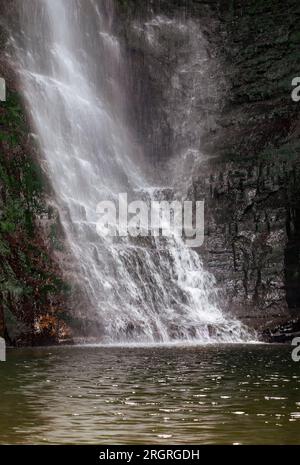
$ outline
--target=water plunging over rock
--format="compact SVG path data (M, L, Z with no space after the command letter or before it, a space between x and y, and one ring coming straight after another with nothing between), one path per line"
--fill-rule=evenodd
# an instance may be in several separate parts
M19 2L21 31L12 35L22 86L28 109L46 164L47 174L53 187L67 239L80 271L81 285L88 299L88 310L101 324L99 341L108 343L193 341L204 342L234 342L250 340L250 335L239 322L226 317L219 308L214 277L205 271L197 253L187 247L180 238L139 240L121 239L117 241L107 238L100 239L96 232L96 206L102 200L115 199L121 191L133 195L139 190L143 195L151 189L155 173L148 177L151 165L136 142L127 122L126 111L129 104L122 82L122 77L127 71L122 49L113 29L114 8L111 0L101 1L30 0Z

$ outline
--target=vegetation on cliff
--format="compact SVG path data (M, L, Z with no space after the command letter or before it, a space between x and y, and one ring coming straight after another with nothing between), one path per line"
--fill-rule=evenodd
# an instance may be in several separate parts
M67 336L67 330L64 321L65 300L68 289L61 276L60 270L51 258L51 248L56 245L53 240L54 236L47 237L41 225L43 218L51 220L52 211L47 206L45 199L45 183L40 169L33 156L33 141L28 132L22 106L17 92L8 88L7 101L0 104L0 330L10 344L39 344L57 342L59 338Z

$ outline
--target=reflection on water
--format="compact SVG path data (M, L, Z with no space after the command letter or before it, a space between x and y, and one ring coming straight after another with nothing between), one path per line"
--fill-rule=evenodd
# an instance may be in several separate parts
M291 361L291 348L278 346L235 346L202 347L102 348L97 347L36 349L9 351L8 362L0 365L0 412L0 443L103 444L281 444L300 444L300 365Z

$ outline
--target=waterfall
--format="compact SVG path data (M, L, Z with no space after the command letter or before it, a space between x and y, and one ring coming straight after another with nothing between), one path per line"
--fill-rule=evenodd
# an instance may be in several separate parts
M111 238L100 238L96 231L97 216L96 208L99 201L118 198L119 193L126 192L133 198L140 197L166 196L166 186L154 186L147 176L150 164L137 144L128 123L126 112L129 104L122 78L128 71L120 43L113 31L114 6L111 0L19 0L20 29L11 35L22 89L34 131L46 162L47 175L52 185L67 240L79 270L82 289L88 297L86 312L95 315L102 327L99 341L106 343L148 343L182 341L213 342L237 342L249 340L249 333L239 322L226 316L219 307L214 276L204 270L199 254L186 246L182 238L123 238L116 241Z

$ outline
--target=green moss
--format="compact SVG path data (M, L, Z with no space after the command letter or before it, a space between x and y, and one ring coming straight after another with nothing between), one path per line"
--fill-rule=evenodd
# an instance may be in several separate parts
M300 141L295 140L292 142L288 142L280 147L278 148L272 148L274 147L266 148L260 155L260 159L266 160L283 161L287 161L291 163L295 162L295 161L299 160L300 145Z
M50 234L49 236L51 243L52 246L55 250L63 252L64 248L63 244L59 238L58 227L57 223L52 223L50 229Z
M300 43L300 31L297 31L293 32L290 36L290 42L298 44Z
M59 302L64 300L68 292L67 286L60 277L59 271L55 266L49 254L37 225L37 219L43 216L48 217L49 210L45 202L44 193L45 182L40 168L33 158L27 146L28 136L28 130L20 99L17 93L8 91L7 101L0 105L0 280L0 291L4 309L6 332L9 342L16 343L21 343L27 340L32 343L34 336L34 326L36 318L44 314L53 313L53 307L59 313L61 308ZM57 233L56 238L57 245L59 241Z
M1 102L0 124L1 128L1 139L8 142L13 145L16 145L21 142L22 137L23 137L26 130L26 123L24 115L20 98L17 92L8 91L7 96L6 102Z

